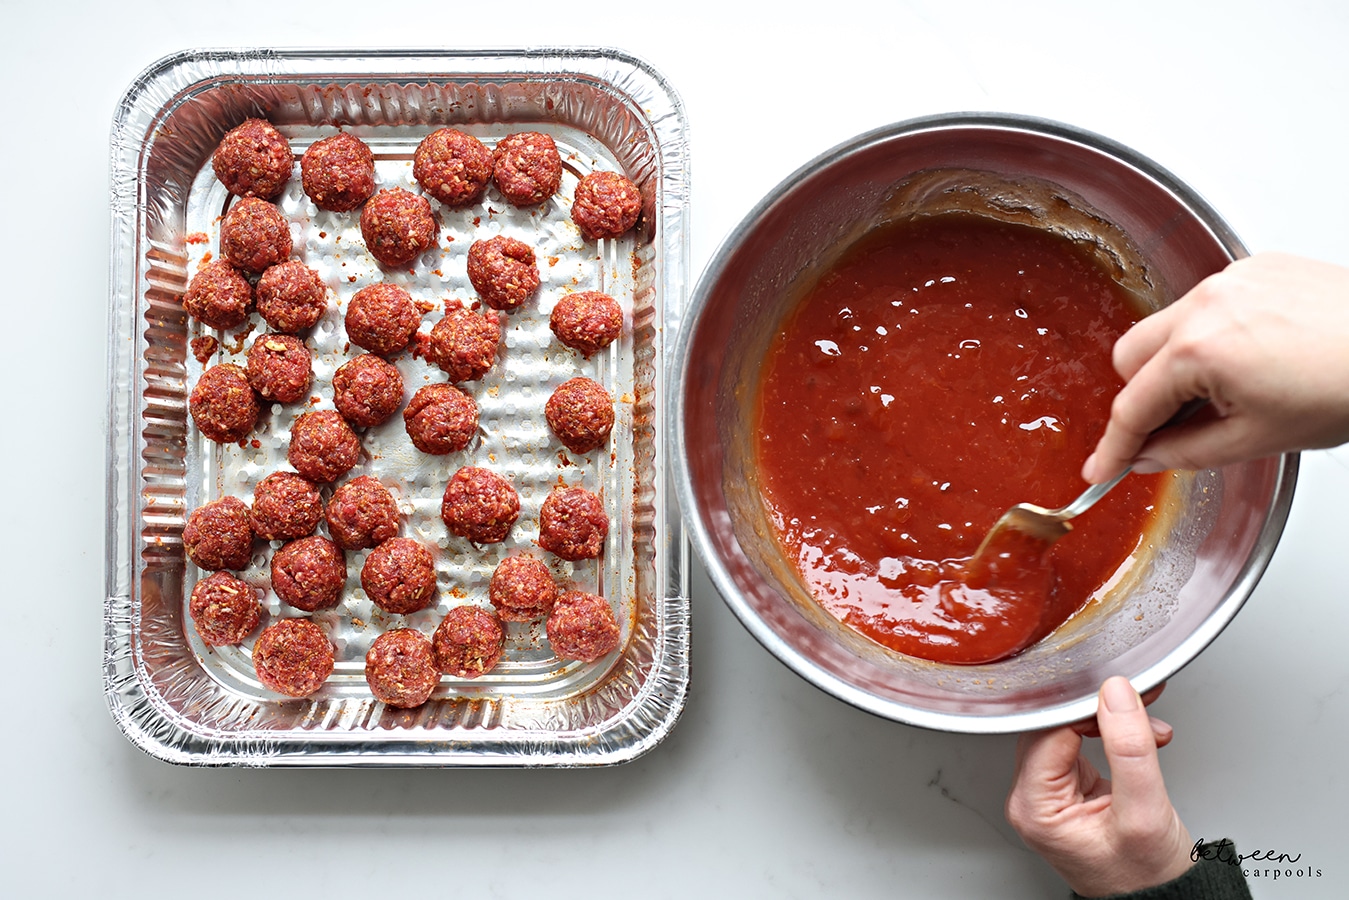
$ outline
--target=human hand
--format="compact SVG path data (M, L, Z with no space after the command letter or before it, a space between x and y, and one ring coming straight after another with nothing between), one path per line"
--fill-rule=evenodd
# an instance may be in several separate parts
M1349 268L1282 254L1265 253L1239 260L1204 280L1171 305L1143 319L1118 340L1114 349L1114 366L1127 383L1115 399L1104 435L1082 469L1083 478L1094 484L1111 478L1132 462L1137 472L1154 472L1171 468L1200 469L1302 449L1329 447L1349 440ZM1187 421L1151 436L1189 400L1208 399L1210 405Z
M1173 732L1166 723L1150 718L1141 699L1125 677L1108 678L1099 692L1096 722L1112 777L1104 778L1080 753L1083 732L1091 729L1090 722L1023 735L1018 742L1016 771L1005 809L1008 821L1032 850L1043 856L1077 894L1092 897L1137 890L1164 883L1180 876L1191 866L1191 837L1169 801L1158 762L1157 748L1170 742Z

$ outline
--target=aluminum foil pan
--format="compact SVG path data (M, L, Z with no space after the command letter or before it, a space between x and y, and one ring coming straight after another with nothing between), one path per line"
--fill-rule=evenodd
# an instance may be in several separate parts
M651 67L620 52L586 49L484 53L420 52L193 51L160 60L131 85L118 109L112 131L112 241L105 691L114 718L133 743L166 762L219 765L522 766L611 764L633 759L663 739L683 708L688 676L687 548L667 477L665 342L675 332L686 296L687 137L680 99ZM263 689L252 670L251 645L213 649L198 640L187 613L187 597L202 572L184 557L181 533L190 510L226 494L251 502L253 486L286 463L290 425L305 409L332 408L331 375L352 354L341 322L347 302L360 287L383 280L401 284L423 305L425 334L451 300L473 303L464 254L473 240L505 233L535 248L543 284L533 300L504 319L502 351L492 372L469 389L481 408L479 436L464 452L432 458L413 449L398 417L362 434L363 458L349 476L372 474L393 490L402 514L402 533L431 547L437 558L438 604L401 617L378 610L359 587L365 550L347 554L348 582L339 606L313 614L337 647L337 669L315 696L295 701ZM434 207L442 226L438 245L408 268L383 271L365 251L356 213L327 213L309 203L296 174L276 203L291 224L295 256L320 273L330 290L328 313L305 339L314 354L313 401L268 407L248 442L220 445L204 439L187 416L187 396L203 367L190 350L192 339L210 334L221 347L205 364L241 361L262 320L223 333L205 328L184 314L180 296L200 264L218 253L219 222L232 199L213 176L209 157L225 131L251 115L267 118L287 137L295 154L341 127L368 142L375 154L378 186L413 189L412 154L422 136L445 124L470 132L489 146L515 130L553 134L565 162L562 189L541 209L515 209L493 190L466 211ZM623 630L619 651L592 665L556 659L539 624L508 624L505 659L492 673L472 681L445 676L427 704L407 711L375 701L363 677L364 654L376 636L393 627L414 627L429 635L448 608L467 603L487 605L487 580L503 555L535 547L541 501L556 483L585 486L603 497L613 526L599 561L566 564L544 553L559 583L604 595ZM521 518L506 544L478 548L448 534L437 513L448 476L465 464L482 464L509 477L521 495ZM608 447L579 458L561 448L544 423L543 406L555 385L578 374L597 379L617 398L617 423ZM581 175L596 169L622 170L640 186L645 204L638 228L618 240L585 242L569 218L572 191ZM575 290L602 290L620 300L627 321L622 339L587 360L555 342L547 318L559 297ZM259 542L243 578L260 589L267 620L299 614L270 591L268 566L273 547ZM410 393L445 376L407 352L395 359Z

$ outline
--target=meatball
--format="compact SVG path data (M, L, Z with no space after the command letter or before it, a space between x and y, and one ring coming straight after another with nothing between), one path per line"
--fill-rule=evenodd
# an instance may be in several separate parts
M623 312L617 301L609 295L596 291L583 291L565 295L555 305L550 315L550 328L561 343L580 352L587 357L612 343L621 334L623 323Z
M594 662L617 648L620 636L620 630L608 601L603 597L579 591L567 591L559 596L546 623L546 633L554 652L559 658L584 662Z
M254 390L265 399L283 403L295 402L306 395L312 379L312 363L310 350L300 339L292 335L279 333L269 333L258 336L247 353L247 377Z
M434 245L438 234L438 224L426 199L400 188L379 190L365 205L360 216L360 228L368 250L379 263L385 266L398 266L411 262Z
M250 433L256 423L260 410L256 396L242 367L228 363L222 363L205 370L200 377L189 398L189 408L193 421L204 436L213 441L224 443L239 441Z
M609 530L609 521L600 498L584 488L555 488L541 506L539 546L565 560L575 561L598 558Z
M476 434L478 423L478 409L473 399L452 385L438 383L425 386L416 392L403 413L406 430L416 448L428 454L441 455L464 450Z
M301 160L302 185L305 193L320 209L339 212L350 211L365 202L375 191L374 159L370 148L360 139L346 132L340 132L312 144L303 154Z
M372 644L365 658L365 676L373 695L379 701L396 708L410 708L419 706L427 701L438 683L440 676L435 665L431 642L420 632L413 629L403 628L391 630L380 635Z
M201 267L191 281L183 297L183 305L186 312L207 327L221 329L233 328L246 321L254 303L254 288L234 267L224 260L214 260Z
M322 499L314 484L297 474L283 471L269 474L256 486L250 515L250 521L253 531L265 540L290 540L313 534L322 513Z
M313 327L327 310L327 288L318 273L297 260L287 260L267 267L257 284L257 310L265 322L278 332L296 334Z
M322 483L334 481L355 466L360 456L361 449L359 439L337 410L321 410L308 412L300 416L292 426L288 460L300 474L312 481Z
M483 196L492 173L492 154L477 138L454 129L441 128L426 136L419 144L414 154L414 176L423 190L445 205L455 208L471 205Z
M502 235L498 235L488 239L475 241L470 247L467 256L467 273L474 288L488 306L497 310L511 310L520 306L541 284L533 249L520 240Z
M426 608L434 602L436 597L436 578L432 554L424 545L410 538L392 537L379 544L367 557L361 572L361 586L375 604L386 611L397 614L409 614Z
M351 342L368 351L382 355L389 355L402 350L409 344L420 322L421 317L408 292L398 285L381 283L362 288L351 298L345 316L345 328Z
M332 378L335 405L343 417L353 425L363 427L377 426L390 419L402 403L404 387L402 375L396 367L376 355L361 354L339 367Z
M231 574L223 572L217 572L197 582L190 595L189 610L196 632L205 643L212 646L239 645L260 623L261 607L252 586Z
M325 515L331 537L342 549L353 550L371 548L396 536L399 525L399 512L393 496L379 481L370 476L360 476L336 489L327 504Z
M479 544L502 542L506 539L519 514L520 505L518 495L510 483L503 477L485 469L470 466L461 468L451 477L443 497L441 516L451 533Z
M543 202L556 193L561 184L562 164L554 139L549 135L537 132L522 132L506 136L497 143L493 153L493 178L498 189L509 202L517 206L532 206Z
M504 635L500 622L494 614L475 606L463 605L450 610L432 636L432 646L435 666L440 672L462 678L476 678L492 670L500 660L503 651Z
M253 648L252 657L257 676L264 686L274 691L293 697L306 697L316 692L334 669L334 647L319 625L305 618L288 618L268 626L258 638Z
M479 379L489 371L495 361L501 336L499 320L495 312L483 316L458 306L452 309L431 329L425 353L428 360L446 372L452 383Z
M340 599L347 575L345 557L341 549L329 539L316 535L291 541L274 552L271 563L271 578L272 588L280 599L299 609L310 612L335 606Z
M641 195L635 184L623 175L609 171L596 171L588 174L581 179L576 188L571 213L572 219L587 240L619 237L635 225L641 209Z
M612 397L602 386L589 378L577 377L568 380L556 388L545 405L545 417L550 428L562 443L575 453L589 452L607 442L615 421L615 416Z
M546 564L532 556L523 554L504 558L498 565L492 576L489 586L489 599L502 619L508 621L530 621L543 617L551 611L557 595L557 587Z
M287 141L268 121L250 117L226 134L214 152L211 162L215 175L230 193L242 196L251 195L270 200L278 195L291 175L293 168L293 154Z
M183 532L183 542L187 556L200 568L211 571L226 569L240 570L246 568L251 560L254 532L251 526L248 507L238 497L226 496L197 508L190 515Z
M260 273L269 267L288 258L293 246L288 221L272 203L253 197L245 197L234 203L226 214L220 228L220 248L222 256L232 265L249 272Z

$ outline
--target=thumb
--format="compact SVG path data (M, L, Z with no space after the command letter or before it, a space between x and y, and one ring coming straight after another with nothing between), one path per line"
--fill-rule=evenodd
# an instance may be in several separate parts
M1112 808L1122 827L1129 831L1132 824L1143 830L1161 814L1170 809L1170 801L1165 788L1157 755L1157 741L1150 718L1141 699L1127 679L1116 676L1105 681L1100 691L1097 718L1105 755L1110 768Z

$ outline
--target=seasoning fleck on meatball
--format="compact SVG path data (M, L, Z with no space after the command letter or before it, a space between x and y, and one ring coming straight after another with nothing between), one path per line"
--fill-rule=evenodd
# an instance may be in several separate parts
M280 599L294 607L309 612L334 606L339 602L347 573L344 553L333 541L315 534L286 543L273 554L270 568L272 588Z
M555 305L550 315L550 328L561 343L580 352L587 357L607 346L620 336L623 324L623 312L617 301L609 295L596 291L583 291L565 295Z
M544 501L540 513L540 534L538 542L542 548L568 561L577 561L599 557L609 529L609 521L600 498L584 488L555 488Z
M268 267L257 283L257 309L262 318L276 331L291 334L296 334L313 327L327 310L327 289L318 273L297 260L287 260Z
M197 633L206 644L213 646L238 645L259 625L261 608L252 586L233 575L223 572L217 572L195 583L190 596L189 612Z
M436 583L433 557L428 548L417 541L409 538L392 537L379 544L367 557L361 572L361 585L371 600L382 609L395 614L409 614L426 608L434 602L436 597Z
M205 370L200 377L189 398L189 408L193 421L204 436L213 441L227 443L240 440L250 433L256 423L260 411L256 396L242 368L234 364L222 363Z
M372 548L396 536L399 524L399 512L393 496L378 480L370 476L359 476L335 490L328 502L325 513L329 531L334 541L343 548L349 550Z
M381 283L361 288L350 300L345 316L345 327L349 339L358 346L371 352L387 356L404 349L411 340L420 322L420 314L407 291L398 285Z
M183 305L186 312L207 327L221 329L233 328L246 321L254 303L254 288L234 267L224 260L214 260L201 267L191 281L183 297Z
M426 358L446 372L453 383L479 379L489 371L495 361L500 339L499 318L495 312L481 315L460 307L449 309L445 316L431 330L426 350Z
M318 489L309 481L295 473L280 471L269 474L255 487L250 519L253 531L265 540L290 540L313 534L322 513L322 501Z
M292 335L279 333L269 333L258 336L247 353L247 375L250 384L259 395L266 399L289 404L300 399L308 392L312 377L312 363L310 350L300 339Z
M395 708L414 708L426 702L439 682L440 675L435 666L431 642L420 632L413 629L403 628L391 630L380 635L372 644L365 658L365 676L375 699Z
M183 542L187 556L200 568L211 571L227 569L242 570L250 564L254 534L251 527L248 507L238 497L226 496L197 508L190 514L183 533Z
M602 386L589 378L575 377L558 386L545 404L545 417L551 430L567 448L576 453L585 453L603 445L608 439L615 421L615 416L612 397Z
M220 250L226 261L238 268L257 274L289 257L293 246L288 221L273 204L255 197L245 197L234 203L226 214L220 228Z
M356 465L361 451L359 439L337 410L321 410L308 412L300 416L292 426L288 460L300 474L312 481L322 483L334 481Z
M493 153L493 177L498 189L509 202L517 206L532 206L543 202L556 193L561 184L562 164L554 139L549 135L537 132L522 132L506 136L497 143Z
M339 212L349 211L364 203L375 191L374 159L370 148L360 139L346 132L340 132L312 144L303 154L301 160L302 183L305 194L321 209Z
M230 193L242 196L251 194L264 199L271 199L279 194L292 173L293 167L293 154L285 138L266 120L250 118L226 133L214 152L211 162L215 175Z
M396 367L376 355L361 354L339 367L332 377L335 405L344 418L353 425L363 427L378 426L392 417L402 403L404 388L403 377Z
M309 696L317 691L334 669L334 646L319 626L306 618L288 618L275 623L265 628L252 649L252 658L257 676L264 686L274 691L296 698Z
M495 615L481 608L470 605L461 605L450 610L432 636L432 648L436 667L440 672L462 678L476 678L492 670L501 658L504 642L504 634L500 622Z
M482 197L492 174L492 154L477 138L454 129L441 128L425 136L414 153L414 176L424 191L448 206L458 208L470 205Z
M576 188L571 216L585 238L589 240L619 237L635 225L641 209L640 191L633 182L621 174L610 171L596 171L588 174L581 179Z
M523 554L504 558L498 565L491 578L489 586L489 599L503 620L521 622L534 620L547 615L551 611L557 595L557 587L546 564L533 556Z
M508 480L488 470L470 466L461 468L451 477L443 497L441 515L451 533L479 544L502 542L506 539L519 514L520 505L518 495Z
M379 190L365 205L360 216L360 227L368 250L381 265L398 266L411 262L434 245L438 234L438 225L427 199L400 188Z
M603 597L579 591L569 591L560 595L546 623L546 633L554 652L559 658L584 662L594 662L617 648L620 636L620 630L608 601Z
M415 447L425 453L440 455L461 451L466 448L476 433L478 424L478 408L472 398L452 385L438 383L424 386L416 392L403 413L406 430Z
M502 235L498 235L488 239L475 241L470 247L467 256L467 273L474 288L487 306L499 310L511 310L520 306L541 284L533 249L520 240Z

